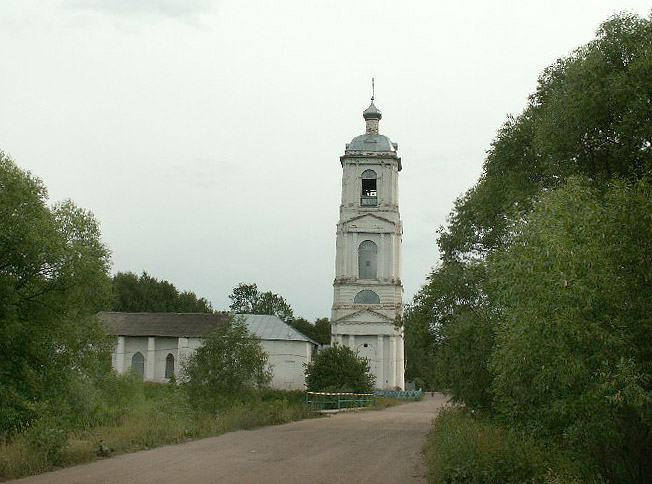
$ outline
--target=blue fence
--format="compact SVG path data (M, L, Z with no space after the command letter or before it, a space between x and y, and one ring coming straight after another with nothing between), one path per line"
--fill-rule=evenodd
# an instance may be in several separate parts
M378 390L373 394L377 397L383 397L401 399L412 399L417 400L422 398L422 390L393 391L387 390Z

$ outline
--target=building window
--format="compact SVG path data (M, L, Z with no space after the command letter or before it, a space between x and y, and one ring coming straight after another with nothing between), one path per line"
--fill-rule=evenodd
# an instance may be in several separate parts
M355 296L354 300L354 304L380 304L380 299L378 295L374 291L368 290L359 291Z
M365 170L361 176L362 181L361 192L361 206L377 206L377 175L375 171L371 170Z
M170 378L174 377L174 357L172 353L168 354L166 358L165 371L165 378Z
M373 241L365 240L359 246L358 252L359 272L359 279L377 279L377 256L378 250L377 246Z
M144 362L145 364L144 356L140 352L136 352L132 357L131 364L131 372L136 375L142 378L144 374Z

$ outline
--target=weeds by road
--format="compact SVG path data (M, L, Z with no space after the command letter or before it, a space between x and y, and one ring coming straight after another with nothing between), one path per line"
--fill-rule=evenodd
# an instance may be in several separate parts
M269 390L258 391L213 413L204 412L191 405L186 391L180 386L137 382L130 378L116 377L111 383L109 391L112 398L99 400L97 406L74 422L60 420L53 416L39 420L32 426L0 442L0 481L36 474L101 458L220 434L231 431L284 423L309 417L310 413L304 404L304 393Z

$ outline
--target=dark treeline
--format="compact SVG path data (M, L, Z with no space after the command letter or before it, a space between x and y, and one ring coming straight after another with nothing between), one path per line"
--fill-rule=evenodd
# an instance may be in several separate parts
M146 312L211 313L215 312L212 307L210 302L203 298L198 298L194 292L188 291L180 291L171 283L165 280L159 280L144 272L139 276L131 272L118 272L112 279L113 297L111 307L111 311L128 312Z
M570 452L570 473L586 479L600 478L613 483L649 482L652 470L652 193L652 25L650 20L631 15L619 15L601 24L596 39L544 70L524 112L506 122L490 148L480 180L456 201L446 228L441 228L438 243L442 259L403 316L407 345L407 376L428 387L446 390L469 410L508 431L534 437L540 444Z

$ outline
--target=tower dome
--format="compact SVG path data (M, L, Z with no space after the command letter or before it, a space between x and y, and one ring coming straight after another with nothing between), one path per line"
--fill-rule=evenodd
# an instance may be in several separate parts
M365 110L363 112L363 116L365 120L375 119L379 120L382 118L382 114L380 110L374 104L372 99L370 106Z
M391 142L391 140L386 136L379 134L379 122L382 117L382 113L375 105L372 98L370 106L362 112L366 123L366 133L355 137L351 142L346 145L346 151L365 152L396 152L398 147L397 144Z

